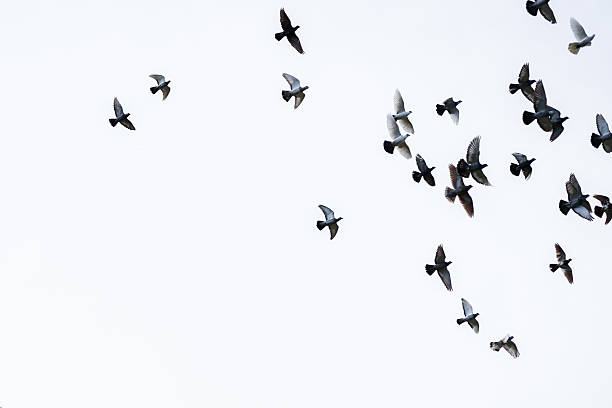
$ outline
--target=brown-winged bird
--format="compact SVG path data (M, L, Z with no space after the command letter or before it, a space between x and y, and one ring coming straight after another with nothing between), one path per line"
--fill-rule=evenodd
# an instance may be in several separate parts
M504 338L499 341L490 343L490 348L495 351L499 351L502 347L514 358L520 357L520 354L515 343L512 341L514 337L510 335L506 335Z
M571 285L573 282L573 275L571 267L569 265L572 259L567 259L565 252L563 250L557 242L555 246L556 255L558 263L549 265L550 270L554 273L558 268L562 269L566 278Z
M463 206L467 213L469 217L473 217L474 213L473 201L468 191L473 187L470 185L466 186L463 182L462 178L457 172L457 170L453 164L449 165L449 170L451 181L453 188L447 187L445 191L445 196L450 202L454 202L456 197L459 197L459 200Z
M611 221L612 217L612 206L608 197L603 195L593 195L594 198L601 202L601 206L594 206L594 212L597 217L602 218L605 213L606 215L606 219L605 223L606 225Z

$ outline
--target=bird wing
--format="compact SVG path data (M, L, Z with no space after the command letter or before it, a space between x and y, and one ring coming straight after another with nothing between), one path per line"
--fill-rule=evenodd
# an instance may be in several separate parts
M423 177L426 182L431 186L435 186L435 179L431 173L427 174L426 173Z
M412 159L412 155L409 147L404 140L402 143L397 146L398 148L399 153L404 157L408 159Z
M593 199L594 198L601 202L602 205L605 205L610 203L610 201L608 197L603 195L593 195Z
M281 28L284 30L289 30L293 27L290 20L283 8L281 8L280 11L280 18Z
M590 204L589 203L585 201L584 203L577 207L572 208L573 211L581 217L589 221L593 221L593 217L591 214Z
M520 153L513 153L512 155L515 157L519 164L521 164L527 161L527 157L524 155Z
M286 80L290 86L292 91L293 90L300 88L300 81L296 78L289 74L285 73L282 74L282 75Z
M519 353L516 345L512 340L508 340L507 342L503 344L503 348L514 358L515 358L519 357L520 353Z
M327 222L328 221L334 219L334 212L329 208L323 205L319 205L320 210L321 209L325 216Z
M452 291L452 286L450 274L447 268L446 267L438 271L438 273L447 290Z
M569 283L572 284L573 282L573 273L571 267L569 265L565 265L561 266L561 268L562 270L563 268L564 274Z
M389 134L393 140L400 136L401 135L399 129L399 128L395 120L391 114L387 114L387 126Z
M479 325L478 321L474 318L469 320L468 321L468 325L473 329L475 333L479 333Z
M404 102L399 90L396 89L394 95L394 105L395 113L400 113L405 111Z
M570 26L577 41L581 41L587 37L587 35L582 25L576 20L572 17L570 19Z
M565 253L558 243L555 243L556 256L559 263L561 263L566 260L566 255Z
M123 118L120 122L122 125L130 130L135 130L135 128L131 121L127 118Z
M436 264L440 264L444 262L445 262L445 255L444 251L443 246L444 245L440 244L437 249L434 261L435 261Z
M398 120L399 123L401 124L405 131L411 134L414 134L414 129L412 124L408 117L403 117Z
M553 12L548 3L543 3L539 8L540 12L545 19L550 22L554 24L556 23L556 20Z
M520 71L518 79L519 79L519 82L524 82L522 83L529 81L529 75L530 77L529 68L529 63L525 63L522 67Z
M295 33L287 35L288 42L294 47L292 48L296 49L300 54L304 54L303 47L302 49L301 43L298 37Z
M470 143L467 150L466 158L468 163L470 164L479 163L480 147L479 149L480 141L481 136L476 136Z
M451 164L449 166L449 172L451 180L451 183L454 189L458 189L459 187L463 185L462 179L460 177L457 172L457 170L455 166Z
M148 77L155 79L158 85L159 85L165 82L165 79L163 75L154 74L152 74Z
M416 159L417 166L418 168L421 173L427 172L429 170L427 166L425 161L420 154L417 154Z
M334 223L329 225L330 235L330 240L334 238L335 237L337 233L339 228L337 223Z
M547 99L543 83L540 79L536 84L534 92L535 94L535 100L534 107L536 111L541 111L546 109L547 107Z
M553 131L550 137L550 140L551 142L557 139L561 134L564 130L564 128L562 124L554 124L553 127Z
M165 100L169 94L170 92L170 87L168 86L166 86L162 88L163 100Z
M466 299L462 298L461 298L463 310L464 312L464 316L466 316L466 317L472 314L473 314L473 309L471 305Z
M531 85L530 86L523 88L521 88L521 91L526 98L532 103L535 103L535 94L534 90Z
M120 117L124 114L122 106L116 97L114 99L114 110L116 117Z
M581 188L574 174L572 173L569 180L579 195L583 195L582 194Z
M600 114L596 114L596 123L598 131L601 137L602 136L603 136L610 133L610 131L607 122L604 117Z
M452 120L455 125L457 125L459 121L459 109L458 111L457 107L451 108L453 109L448 110Z
M299 93L295 95L295 98L294 109L297 109L298 107L302 102L305 97L305 93L303 92L299 92Z
M473 201L471 197L468 192L464 192L464 193L459 194L459 200L463 206L467 213L469 217L473 217L474 213Z
M479 169L472 172L471 173L471 174L475 181L479 183L484 185L489 186L491 185L487 178L482 169Z

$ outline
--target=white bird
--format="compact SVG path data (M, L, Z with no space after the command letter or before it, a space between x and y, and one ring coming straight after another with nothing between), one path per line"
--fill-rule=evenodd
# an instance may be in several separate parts
M170 92L170 90L169 83L172 81L166 81L164 75L153 74L149 75L151 79L152 78L157 81L157 86L151 87L150 90L154 95L157 91L161 90L163 96L162 100L165 100Z
M588 46L592 46L592 41L596 35L587 35L582 25L576 20L572 17L570 20L570 26L577 41L578 42L573 42L568 45L568 48L571 53L576 55L582 47Z
M396 89L394 96L394 109L396 113L393 116L394 120L398 121L402 126L405 131L409 133L414 134L414 129L412 124L408 118L412 111L406 111L404 106L404 102L399 90Z
M411 152L406 142L407 137L411 135L408 132L404 135L401 134L398 126L392 114L387 114L387 125L390 137L391 137L392 141L384 141L383 146L385 151L392 155L396 146L401 154L408 159L412 158Z
M304 91L308 89L308 86L301 87L300 82L298 79L286 73L282 74L292 89L288 91L284 90L283 89L282 94L283 99L287 102L292 98L290 97L295 97L295 101L294 108L295 110L300 105L305 97Z
M502 347L514 358L520 357L520 354L515 343L512 341L514 337L510 335L506 335L502 340L495 342L490 342L490 348L495 351L499 351Z
M473 329L475 333L479 333L479 324L476 319L479 315L479 313L473 313L473 309L470 303L465 299L461 298L464 315L466 317L457 319L457 324L459 325L465 322L468 322L468 325Z

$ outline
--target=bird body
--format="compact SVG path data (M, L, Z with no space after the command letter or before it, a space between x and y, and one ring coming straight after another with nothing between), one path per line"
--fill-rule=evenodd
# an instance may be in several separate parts
M529 159L524 155L520 153L513 153L513 155L518 162L518 164L514 163L510 164L510 170L513 175L519 176L522 170L524 176L526 180L530 178L532 172L532 168L531 164L536 160L535 158Z
M325 215L325 221L317 221L316 225L319 230L321 230L328 226L330 233L330 240L332 240L336 235L338 231L338 222L343 219L340 217L336 218L333 211L329 208L323 205L319 205L319 207Z
M568 49L572 54L577 55L581 48L592 45L592 41L596 35L587 35L582 25L576 20L572 17L570 20L570 26L577 41L573 42L568 45Z
M569 265L572 259L567 259L565 252L563 250L557 242L555 245L556 255L558 263L549 265L550 269L553 273L560 268L564 271L564 274L569 283L572 284L573 282L573 273L571 268Z
M514 337L510 335L506 335L504 338L499 341L490 343L490 348L495 351L499 351L502 347L514 358L519 358L520 354L515 343L513 341Z
M475 333L479 333L479 324L476 319L479 315L479 313L474 313L471 305L466 299L462 298L461 300L464 314L464 318L457 318L457 324L460 325L465 322L467 322L469 326L473 329Z
M119 102L115 96L113 105L116 118L109 119L111 126L114 127L119 123L125 127L130 130L135 130L135 128L131 121L127 118L130 116L130 113L124 113L122 106Z
M282 75L291 87L289 91L283 89L282 94L283 99L287 102L293 97L295 98L294 109L296 109L302 102L305 97L304 91L310 87L306 86L302 87L299 80L291 75L284 72Z
M559 205L560 211L566 216L570 209L571 209L581 217L590 221L594 220L591 214L592 210L590 204L587 200L589 195L582 194L580 186L574 174L571 174L568 182L566 182L566 190L568 197L568 201L560 200Z
M446 261L444 250L442 244L440 244L437 249L434 262L436 262L432 265L428 264L425 267L426 273L431 276L436 271L448 291L453 291L452 286L450 274L447 268L453 261Z
M281 27L283 31L275 34L276 41L280 41L286 37L288 41L296 51L297 51L301 54L304 54L300 41L296 33L300 26L293 26L289 18L283 8L281 8L280 13L280 19Z
M429 168L424 160L420 154L417 154L416 158L417 166L419 171L413 171L412 175L415 182L419 183L422 177L430 186L435 186L435 180L431 172L436 168L434 167Z
M457 126L459 119L459 111L456 106L461 103L461 100L455 102L452 97L447 99L441 104L436 104L436 111L441 117L446 110L451 117L451 118Z
M170 81L166 81L165 77L163 75L153 74L149 76L157 81L157 86L151 87L150 90L154 95L156 92L161 90L163 96L162 100L165 100L170 92L170 89L169 85Z

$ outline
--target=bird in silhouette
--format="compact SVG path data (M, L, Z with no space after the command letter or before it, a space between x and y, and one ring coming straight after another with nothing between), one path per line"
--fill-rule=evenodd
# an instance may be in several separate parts
M153 74L149 76L154 79L157 83L157 86L151 87L150 90L154 95L156 92L161 90L163 95L162 100L165 100L170 92L170 90L169 83L172 81L166 81L164 76L162 75Z
M473 201L468 191L473 187L470 185L466 186L463 181L461 177L457 172L455 165L449 165L449 170L451 181L453 188L446 187L445 192L445 196L450 202L454 202L456 197L459 197L459 200L463 206L469 217L473 217L474 213Z
M575 37L577 41L573 42L568 45L568 49L572 54L577 55L581 48L592 45L592 41L596 35L587 35L582 25L576 20L572 17L570 20L570 26Z
M430 186L435 186L435 180L431 172L436 168L434 167L429 168L426 163L424 159L422 158L420 154L417 154L416 159L417 166L419 171L413 171L412 176L415 182L419 183L422 177Z
M560 135L563 130L562 124L568 117L562 118L558 110L548 105L546 94L542 81L540 79L536 84L534 93L535 97L534 107L535 113L533 113L526 111L523 112L523 121L526 126L536 120L541 129L547 132L553 132L550 138L552 142Z
M515 343L513 342L514 336L507 335L499 341L490 343L490 348L495 351L499 351L502 347L514 358L520 357L520 354Z
M391 141L384 140L383 145L384 149L388 154L392 154L397 147L401 155L408 159L412 158L411 152L406 142L407 137L411 135L408 133L402 135L396 122L392 114L387 114L387 126L390 138L393 140Z
M573 282L573 276L571 267L569 265L572 259L567 259L565 253L558 243L555 244L556 255L558 263L549 265L550 269L553 273L560 268L562 269L566 278L571 285Z
M481 164L479 160L480 152L480 141L481 137L477 135L470 143L467 150L466 160L462 159L457 163L457 170L461 177L468 178L471 174L475 181L484 185L490 186L490 183L482 170L488 166L487 164Z
M289 91L283 90L282 95L283 99L288 103L292 96L295 98L294 109L296 109L302 102L305 97L304 91L310 87L306 86L302 87L299 80L291 75L284 73L282 75L287 81L291 88Z
M533 16L536 16L538 11L539 11L542 16L548 21L553 24L555 24L556 20L553 12L549 5L549 0L537 0L533 1L526 1L526 7L527 11Z
M394 96L394 109L396 113L392 115L395 120L400 123L404 131L414 135L414 129L412 124L408 117L413 111L406 111L404 106L404 102L399 90L396 90Z
M603 195L593 195L594 198L598 200L601 204L601 206L594 206L594 212L597 217L602 218L605 213L606 217L605 224L608 224L612 218L612 206L608 197Z
M473 309L470 303L465 299L461 298L464 315L465 317L457 319L457 324L460 325L466 321L476 334L479 332L479 324L476 319L479 315L479 313L473 313Z
M446 261L444 250L442 244L440 244L437 249L434 262L434 265L426 264L425 269L428 275L432 275L436 271L448 291L453 291L452 286L450 274L447 268L453 261Z
M532 168L531 164L536 160L535 158L529 159L524 155L520 153L513 153L512 154L518 162L518 164L514 163L510 164L510 171L514 176L519 176L522 170L525 179L530 179L532 172Z
M131 121L127 118L130 116L130 113L124 113L122 106L119 102L115 96L114 101L114 111L117 118L108 119L112 127L115 127L118 122L128 129L135 130L135 128Z
M594 220L591 214L592 210L590 204L587 200L589 195L582 194L581 188L574 174L571 174L568 182L566 182L566 190L568 197L568 201L560 200L559 205L560 211L566 216L571 208L576 214L589 221Z
M304 54L299 38L296 34L296 30L300 28L300 26L293 27L289 18L283 8L281 8L280 13L280 19L281 27L283 31L275 34L276 41L281 41L285 36L289 42L300 54Z
M532 86L536 81L529 78L529 64L525 63L522 67L520 71L517 84L509 84L509 93L513 94L520 90L523 94L531 103L535 102L534 90Z
M462 101L460 100L455 102L452 97L447 99L441 104L436 104L436 111L438 115L442 116L445 111L447 111L451 117L451 118L457 126L459 119L459 111L457 107Z
M330 240L332 240L336 235L338 231L338 222L343 219L341 217L335 218L334 213L331 209L323 205L319 205L319 207L325 215L325 221L317 221L316 225L319 230L321 230L328 226L330 233Z
M612 152L612 134L610 130L606 120L601 114L596 114L596 124L599 134L592 133L591 138L591 143L593 147L597 148L601 145L603 145L603 150L607 153Z

